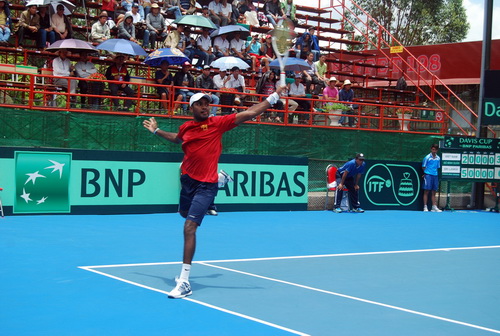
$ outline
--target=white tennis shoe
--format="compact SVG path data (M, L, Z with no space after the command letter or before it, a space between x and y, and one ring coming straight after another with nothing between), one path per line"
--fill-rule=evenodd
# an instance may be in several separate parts
M433 205L431 211L432 212L442 212L442 210L441 210L435 205Z
M176 277L175 279L176 283L176 286L168 295L169 298L183 298L192 294L192 290L189 281L185 280L182 280Z

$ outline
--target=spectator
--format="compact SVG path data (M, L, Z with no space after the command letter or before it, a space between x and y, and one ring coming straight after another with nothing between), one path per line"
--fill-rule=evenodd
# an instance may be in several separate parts
M167 37L165 41L165 46L171 48L176 48L182 51L183 52L185 48L185 40L184 29L185 29L184 25L177 25L177 26L176 30L171 31L169 35Z
M115 10L118 4L117 4L116 0L102 0L102 4L101 9L102 11L107 13L109 18L112 20L116 19L115 18Z
M339 101L348 102L353 102L354 96L354 92L351 88L352 84L349 79L345 80L340 91L339 92ZM351 127L355 127L355 118L353 117L349 117L348 120L348 126ZM342 116L339 121L339 124L341 124L345 126L345 121L346 117ZM342 114L353 114L352 104L351 106L351 110L347 111L343 110Z
M93 24L91 30L91 35L90 37L91 41L95 42L100 43L111 38L111 35L110 28L107 23L108 17L108 13L106 12L101 12L98 18L98 21Z
M126 13L125 16L124 20L118 24L118 33L117 37L120 38L132 41L133 42L138 43L140 42L136 39L135 30L135 26L133 23L133 18L130 14Z
M197 62L201 65L210 65L215 58L215 56L212 51L212 42L211 38L209 34L209 28L203 28L202 33L198 38L196 42L197 48L195 51L195 55L197 55L201 61Z
M202 16L211 21L210 14L209 10L207 5L203 5L205 6L202 6L202 11L201 16Z
M281 0L280 5L283 15L293 22L294 25L297 25L296 12L296 6L293 2L293 0Z
M233 56L237 57L241 59L245 62L250 65L252 65L252 60L250 56L248 55L246 51L247 49L245 45L245 41L240 38L242 33L238 31L234 33L234 37L231 41L230 44L230 48L232 52ZM273 92L275 91L274 89Z
M176 20L182 18L182 13L181 13L179 0L164 0L163 4L163 8L164 12L168 15L172 15L173 14Z
M310 36L310 44L309 48L310 50L314 55L314 61L318 61L320 56L320 50L318 37L315 34L315 29L314 27L310 27L308 30L308 32Z
M236 66L231 69L232 73L224 79L224 87L228 89L232 89L238 92L245 92L245 84L244 77L240 73L240 69ZM229 99L226 103L226 105L241 105L241 96L238 94L231 94ZM230 112L232 108L225 108L222 112Z
M125 60L125 55L116 55L114 58L114 64L108 67L105 75L108 80L113 81L118 81L122 83L109 83L109 87L111 96L118 96L118 92L120 91L124 92L127 97L134 98L135 94L134 90L127 85L130 80L130 75L128 71L127 66L124 64ZM128 111L133 104L133 100L127 99L124 102L124 108L118 108L119 100L114 98L113 103L115 110Z
M139 0L139 11L142 20L146 20L145 19L149 13L150 13L152 4L150 0Z
M263 68L263 72L265 68L266 71L270 70L269 69L269 63L276 58L272 44L272 39L271 35L267 35L265 39L265 42L261 44L260 54L262 55L261 61Z
M193 14L196 10L196 0L179 0L181 13L183 15L189 15Z
M144 21L144 17L141 16L139 12L139 6L137 3L133 3L131 9L131 10L126 12L125 15L129 14L131 15L133 19L133 23L135 24L142 23L140 22Z
M261 94L267 97L274 92L275 92L277 79L274 71L267 71L259 80L256 86L256 93ZM266 111L264 115L264 121L271 122L283 122L283 112L278 112L276 116L273 116L274 113L269 112L271 111ZM282 101L278 100L275 104L270 107L278 110L284 110L284 105Z
M221 15L223 19L221 22L221 26L225 26L225 25L232 24L233 20L232 19L232 8L231 4L229 4L227 0L221 0L220 6L221 14Z
M325 54L321 54L318 61L316 62L315 62L318 79L322 82L327 84L328 78L326 77L327 73L327 69L326 56Z
M191 36L191 27L187 25L184 29L184 33L182 37L184 41L185 45L184 49L183 51L180 47L179 49L190 59L190 63L193 64L193 59L195 55L195 50L197 50L196 43L196 41Z
M7 0L0 0L0 45L8 45L8 42L11 35L11 27L10 29L11 24L10 11L9 4Z
M50 44L54 43L56 38L54 30L50 22L50 17L48 13L48 8L45 4L44 6L38 6L38 13L40 17L40 24L39 35L37 41L37 46L40 50L47 46L47 39Z
M90 76L98 72L94 64L89 60L88 53L82 52L80 55L80 60L76 63L75 68L76 73L77 77L81 78L86 79ZM80 80L78 83L80 94L85 95L89 93L95 95L102 95L104 88L104 83L84 80ZM93 109L98 109L98 105L100 105L100 98L94 97L90 97L89 100ZM80 99L82 107L86 105L86 97L82 95Z
M132 0L122 0L121 3L121 7L123 7L123 8L126 12L131 10L132 6L132 4L135 2Z
M216 89L214 81L210 75L211 66L205 65L202 70L202 74L197 77L195 83L195 87L197 88L209 90L214 90ZM208 91L201 91L210 97L213 105L219 105L219 98L214 92ZM217 106L212 106L210 115L215 116L218 108Z
M38 35L38 31L40 27L40 17L37 13L37 5L30 5L26 10L21 13L19 20L15 28L16 32L18 36L18 42L19 46L23 46L24 40L26 36L27 36L33 39L36 39Z
M339 92L336 86L338 82L336 78L335 77L331 77L328 81L328 86L324 88L323 93L323 97L325 100L329 100L338 101L339 99Z
M216 58L218 58L231 55L230 54L230 45L228 40L227 39L227 34L223 34L215 38L214 42L215 54Z
M225 81L227 74L227 70L223 69L221 69L218 74L213 77L214 84L216 89L219 90L223 88L224 88Z
M208 4L209 14L210 18L215 25L219 27L227 25L227 19L224 19L224 18L221 13L221 7L220 0L213 0Z
M264 6L264 11L265 15L267 18L269 23L274 27L276 27L284 17L281 7L278 1L279 0L267 0Z
M313 61L314 57L314 53L309 53L307 56L306 62L310 67L311 68L307 70L303 70L303 79L305 82L306 92L312 94L318 94L317 90L320 89L316 86L321 83L320 82L318 78L316 67L315 63Z
M59 56L55 58L52 63L54 77L69 77L74 75L74 71L75 69L68 58L68 51L65 49L61 49L57 52ZM77 81L72 79L59 78L55 78L53 83L57 86L64 87L70 94L70 100L73 106L76 101L74 94L76 94Z
M306 98L306 93L304 85L301 82L302 78L302 74L296 74L294 83L290 83L289 94L290 97L302 98ZM304 99L289 101L289 104L293 104L293 102L297 103L297 104L301 109L306 111L310 111L311 107L310 102ZM299 117L299 123L306 123L309 119L309 114L302 114Z
M259 22L256 8L252 1L253 0L239 0L237 8L239 13L240 17L243 16L244 20L243 24L244 23L245 23L249 25L258 27L259 26Z
M171 85L173 81L173 77L170 72L168 68L168 61L161 61L160 69L156 71L155 76L155 80L157 84L164 85ZM157 86L157 92L160 97L161 103L164 110L167 111L168 109L168 104L169 90L165 87Z
M148 14L146 18L146 24L147 28L144 33L144 38L143 45L146 49L150 43L151 49L156 49L156 42L158 41L162 43L167 35L166 30L166 25L164 17L160 13L160 9L158 4L155 3L151 5L151 13Z
M187 88L194 88L194 79L193 75L189 71L191 64L187 61L182 65L182 70L177 72L173 79L175 87L184 87L176 90L176 94L177 98L176 101L181 102L179 101L188 102L190 98L194 93ZM187 104L183 104L181 109L183 114L187 114L188 106ZM174 107L174 111L177 111L179 103L176 103Z
M295 50L295 54L296 58L306 59L308 54L311 50L311 37L309 33L306 32L300 36L296 41L294 48Z
M61 3L56 6L56 12L51 17L51 23L53 28L55 32L55 37L56 41L58 40L67 39L72 37L72 29L71 24L68 18L64 14L64 7Z
M251 58L252 62L252 69L255 71L260 70L261 63L260 60L265 56L261 56L260 53L261 44L259 41L259 37L258 35L254 35L251 40L246 42L246 49L248 54Z

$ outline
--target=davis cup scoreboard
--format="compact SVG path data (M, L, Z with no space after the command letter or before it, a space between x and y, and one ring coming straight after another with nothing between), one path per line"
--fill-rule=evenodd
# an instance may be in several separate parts
M459 179L481 181L489 181L500 180L500 139L459 137L447 136L441 144L441 179Z

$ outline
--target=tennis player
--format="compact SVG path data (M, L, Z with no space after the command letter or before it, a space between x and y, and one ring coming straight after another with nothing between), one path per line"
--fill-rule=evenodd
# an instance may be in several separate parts
M196 93L190 98L189 105L193 115L193 120L188 121L180 126L178 133L168 132L160 129L154 117L143 122L143 126L151 132L171 142L181 144L184 156L181 166L181 186L179 210L181 216L186 218L184 225L184 240L183 263L180 275L176 280L176 286L169 294L169 298L182 298L192 294L192 290L189 281L189 276L196 245L196 230L200 226L207 211L216 196L218 189L218 161L222 151L222 135L242 123L258 116L276 103L285 88L281 87L262 102L252 106L245 111L240 113L221 116L210 117L210 109L211 97L203 93Z

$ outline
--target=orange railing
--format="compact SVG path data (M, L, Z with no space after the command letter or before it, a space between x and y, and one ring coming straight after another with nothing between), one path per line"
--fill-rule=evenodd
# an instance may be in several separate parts
M26 109L56 111L68 111L82 113L108 114L183 118L188 119L189 115L175 111L174 107L189 104L175 100L175 91L181 87L157 85L150 81L128 83L134 90L134 96L128 97L121 95L112 97L106 87L102 95L77 93L72 95L67 88L51 84L56 77L48 75L7 72L0 72L2 78L13 75L21 76L18 81L6 80L0 81L0 106ZM260 116L253 122L283 126L302 127L315 127L338 128L338 119L343 116L351 119L354 125L353 129L388 132L404 132L441 135L447 133L449 123L446 118L432 120L423 118L425 113L442 114L443 110L418 107L403 107L395 105L379 104L356 102L357 107L353 114L345 115L340 111L325 112L325 104L333 102L321 99L289 97L283 97L285 110L269 110L270 115L280 116L281 122L273 122L268 119L269 112ZM235 111L242 111L266 98L262 95L246 92L240 94L244 97L242 105L229 105L221 103L217 106L231 113ZM310 104L309 110L291 111L288 106L290 98L297 102L306 101ZM113 101L117 99L124 102L128 100L133 102L132 107L127 111L115 109ZM162 102L156 92L156 87L164 87L168 89L169 93L167 100ZM124 82L84 79L90 83L112 83L120 84ZM97 108L90 105L89 98L97 98L101 100ZM226 91L204 90L222 95L231 94ZM69 87L74 77L57 77L69 80ZM86 98L87 104L81 105L82 96ZM200 91L200 89L186 88L193 92ZM166 103L167 109L162 108Z

